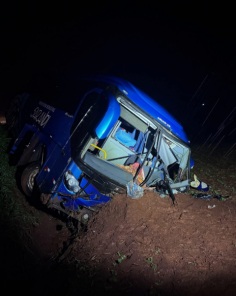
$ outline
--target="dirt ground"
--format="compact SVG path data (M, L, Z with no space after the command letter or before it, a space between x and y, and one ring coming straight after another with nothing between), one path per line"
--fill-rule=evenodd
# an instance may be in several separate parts
M102 210L92 223L86 236L78 240L73 248L72 260L83 260L87 268L94 269L99 278L101 287L117 291L117 295L125 293L135 295L208 295L235 295L236 289L236 202L213 200L207 201L194 198L184 194L176 195L177 203L174 207L169 198L163 199L153 193L148 193L138 200L131 200L124 196L117 196L111 204Z
M236 295L236 178L235 159L221 160L211 159L205 154L206 160L195 153L195 173L205 182L210 185L209 193L212 198L204 199L195 197L198 192L194 189L187 193L175 194L176 201L174 206L168 194L163 198L156 192L146 192L140 199L133 199L125 195L118 195L89 221L87 231L76 235L66 227L65 223L50 215L43 213L39 213L39 223L30 230L31 240L30 249L31 255L24 259L24 264L18 263L14 258L15 277L11 273L8 280L11 284L14 277L25 287L25 282L30 295L95 295L156 295L160 296L169 295L206 295L223 296ZM20 276L17 270L23 271Z

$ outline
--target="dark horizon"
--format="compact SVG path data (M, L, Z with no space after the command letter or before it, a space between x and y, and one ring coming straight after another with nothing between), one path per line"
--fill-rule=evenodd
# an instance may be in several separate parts
M65 3L57 4L57 8L48 6L47 9L37 3L23 6L14 6L2 11L1 25L2 41L1 56L2 86L0 91L1 111L7 108L12 97L21 92L27 91L37 85L56 81L64 77L76 77L82 74L89 74L96 73L116 75L128 80L134 84L159 102L181 122L192 136L201 131L201 135L205 137L211 132L216 133L221 124L228 128L227 135L231 132L230 141L234 141L236 124L235 97L236 45L234 20L231 10L214 4L214 7L200 4L190 7L173 4L168 7L155 7L138 5L131 7L124 5L90 4L91 7L76 9Z

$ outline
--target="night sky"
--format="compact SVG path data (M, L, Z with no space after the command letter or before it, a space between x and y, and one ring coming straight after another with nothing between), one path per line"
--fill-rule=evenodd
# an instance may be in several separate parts
M203 142L210 133L215 134L222 124L225 138L233 143L236 138L236 109L236 82L236 27L233 7L222 6L216 3L212 4L189 1L189 6L178 1L172 1L164 5L157 2L131 5L123 2L106 1L86 2L86 6L81 4L72 6L69 1L53 4L46 4L42 1L32 1L27 4L23 4L19 1L13 1L1 8L1 68L0 111L4 111L12 97L19 93L33 88L37 85L56 81L63 78L75 77L84 74L97 73L117 75L128 80L151 96L169 110L186 128L192 140L199 132Z

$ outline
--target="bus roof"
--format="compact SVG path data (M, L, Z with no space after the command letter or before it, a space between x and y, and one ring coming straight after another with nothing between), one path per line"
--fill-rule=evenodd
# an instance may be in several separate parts
M161 124L161 125L165 127L182 140L187 143L190 143L185 132L182 125L161 105L157 101L153 99L134 85L130 82L124 79L113 76L97 75L95 76L90 76L89 80L91 79L97 81L110 85L116 86L124 95L128 97L131 101L142 109Z

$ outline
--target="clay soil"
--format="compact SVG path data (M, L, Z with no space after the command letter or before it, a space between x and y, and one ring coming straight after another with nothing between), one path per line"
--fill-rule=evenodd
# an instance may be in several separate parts
M44 212L37 212L40 222L29 229L31 241L24 244L28 251L17 253L13 245L11 255L5 258L8 267L5 271L4 283L10 292L13 287L30 295L148 295L156 295L160 296L169 295L219 295L223 296L236 295L236 179L235 158L227 157L226 151L220 151L212 156L197 149L193 153L195 161L194 173L202 180L211 186L209 192L212 198L204 199L196 197L197 191L193 189L186 193L175 194L175 205L167 194L163 199L157 192L146 191L140 199L133 199L124 194L115 196L111 202L106 205L89 221L88 226L83 232L75 233L67 227L63 221ZM9 254L9 248L5 254Z

